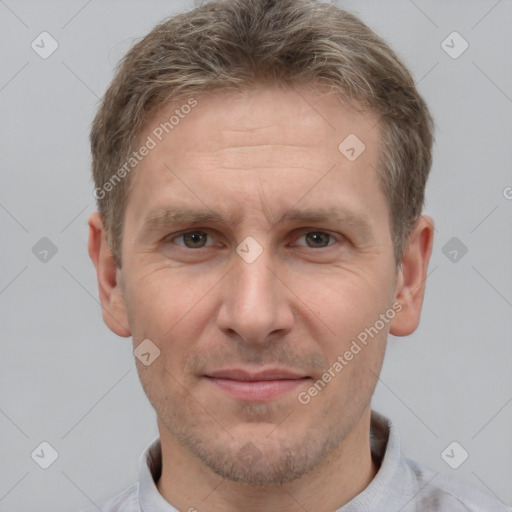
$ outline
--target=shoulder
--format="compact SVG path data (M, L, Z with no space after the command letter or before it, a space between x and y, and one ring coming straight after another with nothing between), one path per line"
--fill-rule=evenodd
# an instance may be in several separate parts
M404 508L403 512L420 510L436 512L444 512L448 510L452 512L511 512L512 510L496 498L470 485L435 472L428 468L412 460L403 458L402 462L410 476L415 483L414 487L415 495Z
M512 512L512 509L508 507L495 496L462 482L444 475L401 455L399 434L396 426L386 417L372 410L371 435L372 456L380 462L380 467L376 476L365 491L353 501L355 507L345 509L352 511L370 510L374 512L395 511L408 512Z
M138 489L139 485L137 481L129 487L115 495L100 505L101 512L141 512L138 496ZM99 507L95 506L82 512L97 512Z

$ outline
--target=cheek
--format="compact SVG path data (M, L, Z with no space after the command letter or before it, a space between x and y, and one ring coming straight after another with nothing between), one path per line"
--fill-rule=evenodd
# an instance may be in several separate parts
M373 393L380 372L384 357L391 316L382 319L381 315L392 309L385 287L379 289L374 286L364 286L360 284L356 286L343 288L341 292L337 287L330 288L328 293L318 295L319 303L323 299L321 307L322 315L322 322L330 328L334 334L319 336L316 341L319 349L323 352L328 364L325 373L320 377L322 381L329 381L328 389L324 396L324 406L338 410L358 410L366 406L369 398Z
M324 332L331 334L324 338L332 341L333 348L341 349L348 343L366 329L371 327L390 306L390 299L392 291L392 281L377 275L362 275L347 271L341 270L338 275L333 275L326 279L322 278L304 282L302 288L297 294L303 301L310 312L309 316L311 321L324 326Z
M316 335L309 329L316 342L317 349L322 351L328 365L327 372L322 375L321 380L330 382L328 389L324 396L324 405L338 409L362 408L373 393L384 357L390 318L388 322L381 320L381 315L390 309L389 291L392 287L392 283L374 276L363 279L361 275L351 274L337 280L332 279L322 287L310 288L309 298L304 302L315 305L311 308L315 313L310 320L320 326ZM320 400L317 406L321 408Z
M148 271L133 278L126 291L125 298L134 341L139 342L146 338L152 339L163 351L172 342L174 351L179 349L179 341L196 336L209 320L212 312L208 310L208 293L214 286L217 280L210 278L180 274L175 269L159 268L152 271Z
M134 340L140 340L144 338L148 338L154 341L160 346L164 332L172 328L179 318L180 312L180 302L177 298L180 294L176 293L175 287L169 285L168 281L160 270L139 275L129 274L131 279L126 288L125 298Z

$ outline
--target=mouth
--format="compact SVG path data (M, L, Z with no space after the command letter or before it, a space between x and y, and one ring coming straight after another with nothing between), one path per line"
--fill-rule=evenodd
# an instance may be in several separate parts
M296 389L312 378L284 369L279 369L275 368L257 372L252 372L242 369L228 369L211 372L204 376L207 381L223 392L235 398L250 401L265 401L275 399Z

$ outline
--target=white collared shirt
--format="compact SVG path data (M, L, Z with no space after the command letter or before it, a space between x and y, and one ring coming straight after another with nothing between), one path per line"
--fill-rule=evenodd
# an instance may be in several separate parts
M365 489L336 512L511 512L512 510L496 499L475 488L444 476L401 456L399 436L396 428L390 420L375 411L372 411L370 434L372 457L379 463L380 467L375 477ZM158 437L142 453L139 463L139 481L107 501L101 507L102 512L179 512L160 495L155 483L160 477L162 465L160 441ZM203 512L199 504L191 504L190 511L196 508L198 512ZM95 512L96 507L85 512Z

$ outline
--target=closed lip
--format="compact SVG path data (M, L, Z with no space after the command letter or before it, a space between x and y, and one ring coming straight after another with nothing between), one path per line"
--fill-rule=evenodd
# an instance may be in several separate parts
M210 372L205 375L207 377L219 379L226 379L240 381L246 381L250 382L282 380L296 380L309 378L309 376L294 372L286 369L272 368L256 372L252 372L241 368L235 368L231 369L223 369Z

